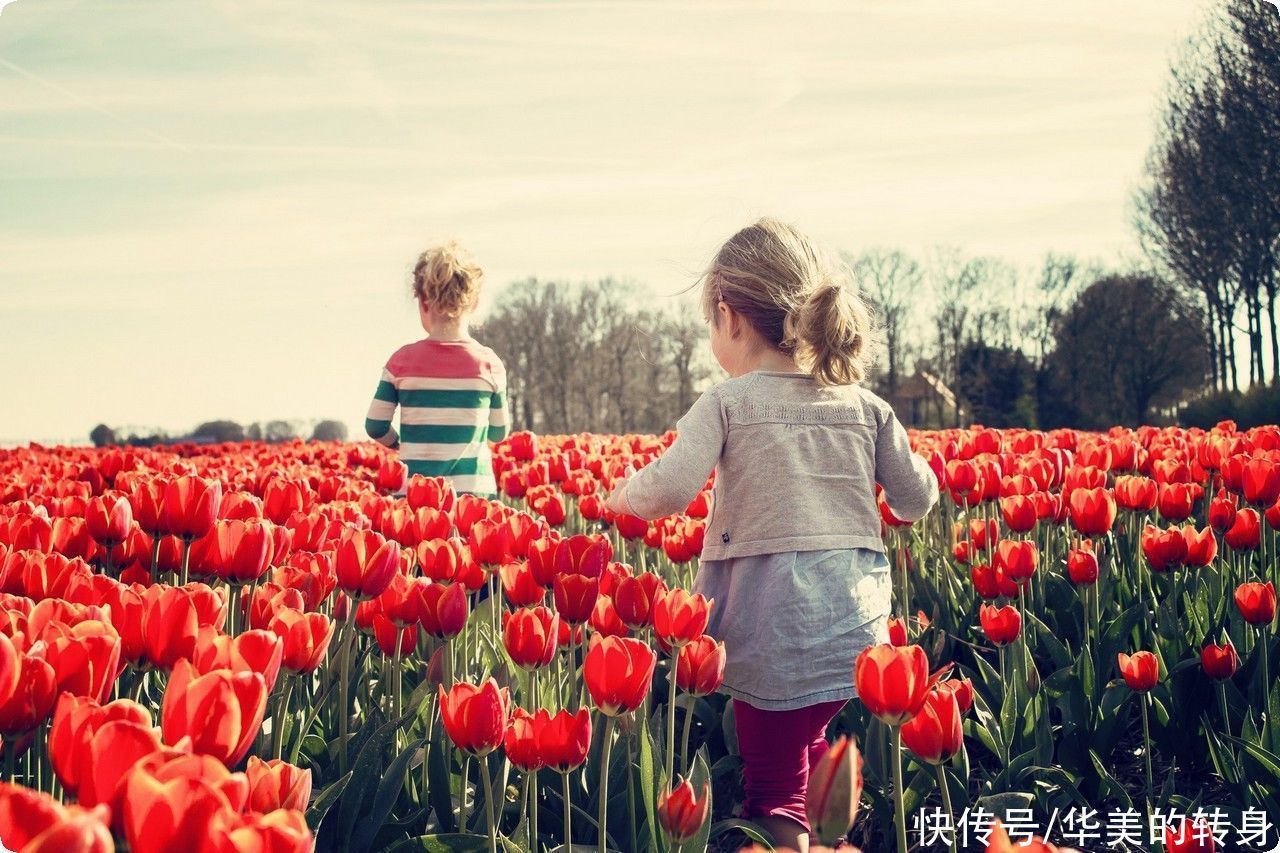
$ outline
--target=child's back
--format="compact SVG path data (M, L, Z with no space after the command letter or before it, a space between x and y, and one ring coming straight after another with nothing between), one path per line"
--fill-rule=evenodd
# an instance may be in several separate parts
M476 309L483 273L471 257L455 243L449 243L424 251L413 271L413 288L418 304L421 324L430 337L399 348L387 362L366 418L366 433L386 446L397 447L410 475L442 476L451 480L455 490L488 496L497 494L488 442L501 440L507 434L506 375L499 356L470 337L467 318ZM401 408L399 435L391 424L396 407Z
M711 388L678 423L681 440L626 491L629 504L647 518L678 512L716 466L713 507L702 555L704 561L787 551L858 548L883 551L875 483L883 484L890 506L906 519L920 518L936 500L937 486L923 459L910 453L906 433L886 402L860 385L822 386L807 374L757 369Z
M503 364L493 351L473 340L435 340L428 338L399 348L388 361L367 417L366 429L369 434L387 435L393 410L400 406L399 454L410 475L447 476L459 491L488 495L496 493L488 442L502 439L507 431L504 398L506 383Z

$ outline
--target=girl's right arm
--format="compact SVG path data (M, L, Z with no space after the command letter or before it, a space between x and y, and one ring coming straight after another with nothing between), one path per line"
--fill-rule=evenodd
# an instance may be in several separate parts
M395 378L385 367L366 416L365 427L367 435L387 447L397 447L400 438L391 423L398 404L398 392L394 383Z
M939 498L937 480L925 459L912 451L906 430L890 408L886 420L879 429L875 453L876 481L883 487L885 500L895 516L905 522L914 522L924 517Z
M651 520L683 511L702 489L721 456L725 441L725 428L723 412L718 393L713 389L702 395L676 425L677 438L660 457L626 480L610 502L620 511Z

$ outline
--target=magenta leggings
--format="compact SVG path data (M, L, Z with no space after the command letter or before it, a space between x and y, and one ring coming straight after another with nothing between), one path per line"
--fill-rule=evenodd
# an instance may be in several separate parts
M739 751L744 763L746 813L748 817L781 816L789 818L809 829L805 805L810 773L828 748L825 732L829 723L845 704L845 699L787 711L762 710L735 698L733 702Z

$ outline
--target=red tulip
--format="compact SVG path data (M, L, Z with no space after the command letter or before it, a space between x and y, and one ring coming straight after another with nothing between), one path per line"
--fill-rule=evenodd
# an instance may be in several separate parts
M217 817L233 808L224 793L205 779L180 777L161 781L143 764L138 764L124 780L122 820L130 853L170 853L175 850L190 850L194 853L207 853L206 841Z
M1001 499L1000 503L1001 513L1006 525L1011 531L1020 533L1029 531L1034 528L1038 518L1035 503L1030 497L1023 495L1012 495Z
M1261 506L1268 506L1280 498L1280 465L1266 457L1254 457L1243 464L1241 483L1243 496L1249 503Z
M653 607L656 600L667 591L666 584L659 575L651 572L643 572L633 577L629 577L619 580L613 596L615 606L621 619L629 628L638 629L651 625Z
M6 703L15 693L23 667L21 654L10 639L4 633L0 633L0 705Z
M896 647L886 643L870 647L860 653L855 663L854 680L858 696L871 713L887 725L902 725L919 711L925 700L929 677L927 657L923 649L916 645Z
M143 635L147 658L152 664L169 670L179 659L190 658L194 653L200 626L200 621L196 603L191 594L184 588L153 586L144 593Z
M388 657L401 656L406 656L416 648L418 637L418 627L416 623L402 628L379 612L373 618L373 632L375 641L384 655Z
M546 766L561 773L566 773L584 763L590 750L592 728L589 710L584 708L574 713L562 709L553 715L544 709L536 713L534 726L539 752Z
M1038 564L1038 555L1034 542L1027 540L1001 540L996 546L995 563L1011 580L1020 585L1026 582L1033 576Z
M1183 816L1177 823L1167 823L1164 830L1164 853L1215 853L1217 848L1215 835L1211 826L1201 818L1191 819Z
M115 849L108 826L109 810L104 806L85 808L77 805L65 806L46 794L14 784L0 782L0 834L4 849L30 853L112 853Z
M701 696L710 695L719 689L723 681L726 658L726 652L724 644L704 635L680 648L677 657L676 683L679 687L692 695Z
M1274 585L1271 581L1264 584L1256 582L1248 582L1238 586L1234 594L1235 603L1245 622L1252 625L1269 625L1276 619L1277 599Z
M255 672L263 676L268 694L274 688L283 659L283 640L271 631L256 629L247 630L234 637L217 633L213 628L201 628L196 649L191 660L197 673L205 674L222 668L236 673Z
M1128 511L1147 512L1156 506L1158 487L1155 481L1146 477L1128 475L1117 477L1115 485L1115 499L1118 506Z
M1185 566L1198 568L1205 567L1211 564L1217 556L1217 542L1211 527L1206 527L1198 531L1194 525L1187 525L1181 529L1187 546L1187 552L1184 562Z
M1131 690L1138 692L1147 692L1154 688L1159 678L1159 662L1153 653L1146 651L1137 651L1132 656L1122 652L1118 654L1118 665L1125 681Z
M607 538L600 536L578 534L562 540L556 546L554 560L556 571L560 574L572 573L592 577L598 577L613 556L612 547Z
M556 610L561 619L570 624L577 625L585 624L589 620L599 592L599 576L593 576L572 573L559 575L555 578L553 590Z
M998 608L984 604L980 609L980 624L988 639L997 646L1003 646L1013 642L1019 636L1021 629L1021 616L1017 609L1009 605Z
M375 598L389 586L398 566L399 550L396 543L388 541L379 534L370 530L347 529L343 534L336 551L335 568L338 586L354 598L364 600Z
M165 691L162 707L161 726L165 741L172 745L189 736L193 752L212 756L229 766L237 764L248 751L262 724L268 692L265 679L261 674L250 672L233 673L229 670L215 670L200 676L188 661L180 659L175 666Z
M106 699L120 672L121 638L110 624L95 620L86 620L71 626L61 623L51 623L41 637L46 644L44 658L54 670L56 682L55 693L67 692L100 700Z
M1097 557L1090 544L1088 547L1075 548L1068 552L1067 561L1067 573L1072 583L1082 586L1094 584L1099 578L1099 565Z
M1147 524L1142 533L1141 540L1141 548L1148 564L1154 572L1165 572L1180 565L1187 555L1187 542L1180 529L1176 528L1163 530Z
M308 613L291 609L282 609L271 618L269 629L281 639L283 644L282 666L295 674L307 674L315 672L323 661L335 631L335 623L322 613Z
M192 546L191 565L202 573L236 584L244 584L257 580L267 571L274 552L274 540L268 523L258 521L220 520L215 522L211 531Z
M514 607L524 607L543 602L546 589L538 584L527 561L516 561L500 565L499 572L502 586L507 598Z
M940 764L950 760L963 746L962 714L956 694L952 689L934 689L927 693L924 703L919 712L902 726L901 733L903 743L920 758L930 764Z
M1221 492L1209 503L1208 519L1211 527L1220 532L1224 532L1233 526L1238 508L1235 497L1229 493Z
M159 524L163 532L181 537L189 541L202 537L211 529L218 514L222 498L222 484L216 480L207 480L193 476L182 476L169 483L165 489Z
M250 756L245 771L249 788L247 808L252 811L266 813L281 809L305 810L308 806L312 785L312 773L310 769L302 769L279 759L264 761L255 756Z
M509 689L498 687L496 680L490 678L479 686L459 682L447 694L442 684L439 688L441 714L447 734L458 748L477 756L483 756L500 746L507 727L510 704Z
M405 498L411 508L416 509L426 507L449 513L453 508L456 500L456 495L449 481L442 477L425 477L421 475L414 475L407 481Z
M388 459L379 466L375 476L375 486L383 493L393 493L405 488L408 475L407 465L403 462L396 459Z
M1071 491L1068 505L1071 523L1078 532L1086 536L1103 536L1110 531L1114 523L1117 509L1114 497L1106 488L1078 488Z
M123 698L102 706L90 699L65 693L58 698L47 742L50 761L61 783L82 805L113 804L120 781L138 760L162 748L158 730L153 729L150 712L137 702Z
M111 493L91 499L86 507L84 516L89 535L97 542L108 548L120 544L126 540L133 528L133 509L126 496L118 493Z
M1176 522L1183 521L1190 517L1194 509L1194 505L1200 494L1199 486L1189 483L1168 483L1160 486L1157 501L1157 509L1160 515L1167 520Z
M536 736L535 716L521 707L514 707L503 740L503 746L506 757L514 766L526 773L535 772L547 765L540 752ZM546 714L546 710L540 710L538 714Z
M1223 645L1208 643L1201 648L1201 658L1202 668L1208 677L1218 680L1230 679L1238 669L1239 659L1233 644L1229 640Z
M593 637L584 661L583 678L595 704L606 716L616 716L639 708L649 691L656 663L656 654L645 642L632 638L612 637Z
M29 732L51 715L57 695L55 670L44 658L31 649L18 655L18 674L14 690L7 696L0 696L0 732L6 739L19 737Z
M657 806L657 814L665 834L671 842L679 844L689 840L697 835L708 818L711 800L709 783L704 782L701 797L696 793L689 779L685 779L673 789L665 790L660 796Z
M1224 535L1224 542L1233 549L1240 551L1248 551L1257 550L1261 543L1261 524L1259 515L1255 509L1246 507L1238 510L1233 523Z
M465 587L458 583L446 585L437 583L432 583L420 587L421 597L419 604L418 621L425 632L439 639L448 639L458 635L465 625L469 611L468 600Z
M543 606L523 608L504 615L503 634L504 645L513 662L518 666L527 670L548 666L554 660L558 645L558 616Z
M690 594L687 590L676 588L668 591L655 601L653 609L653 623L655 634L669 646L678 647L701 636L706 630L710 610L714 603L700 594Z

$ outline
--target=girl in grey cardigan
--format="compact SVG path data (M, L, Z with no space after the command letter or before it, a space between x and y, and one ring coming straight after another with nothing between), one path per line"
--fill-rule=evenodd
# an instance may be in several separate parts
M869 311L844 271L795 228L764 218L734 235L720 250L700 284L713 354L731 378L704 393L677 424L678 438L660 458L617 486L608 502L613 510L651 519L682 511L715 471L712 508L694 590L715 600L707 633L725 642L727 657L723 690L732 696L749 812L784 846L807 849L805 801L809 771L826 750L825 727L853 693L852 662L864 647L886 641L891 589L874 489L878 481L894 514L905 522L922 518L937 500L937 481L923 458L912 453L906 432L887 403L860 385L875 335Z

